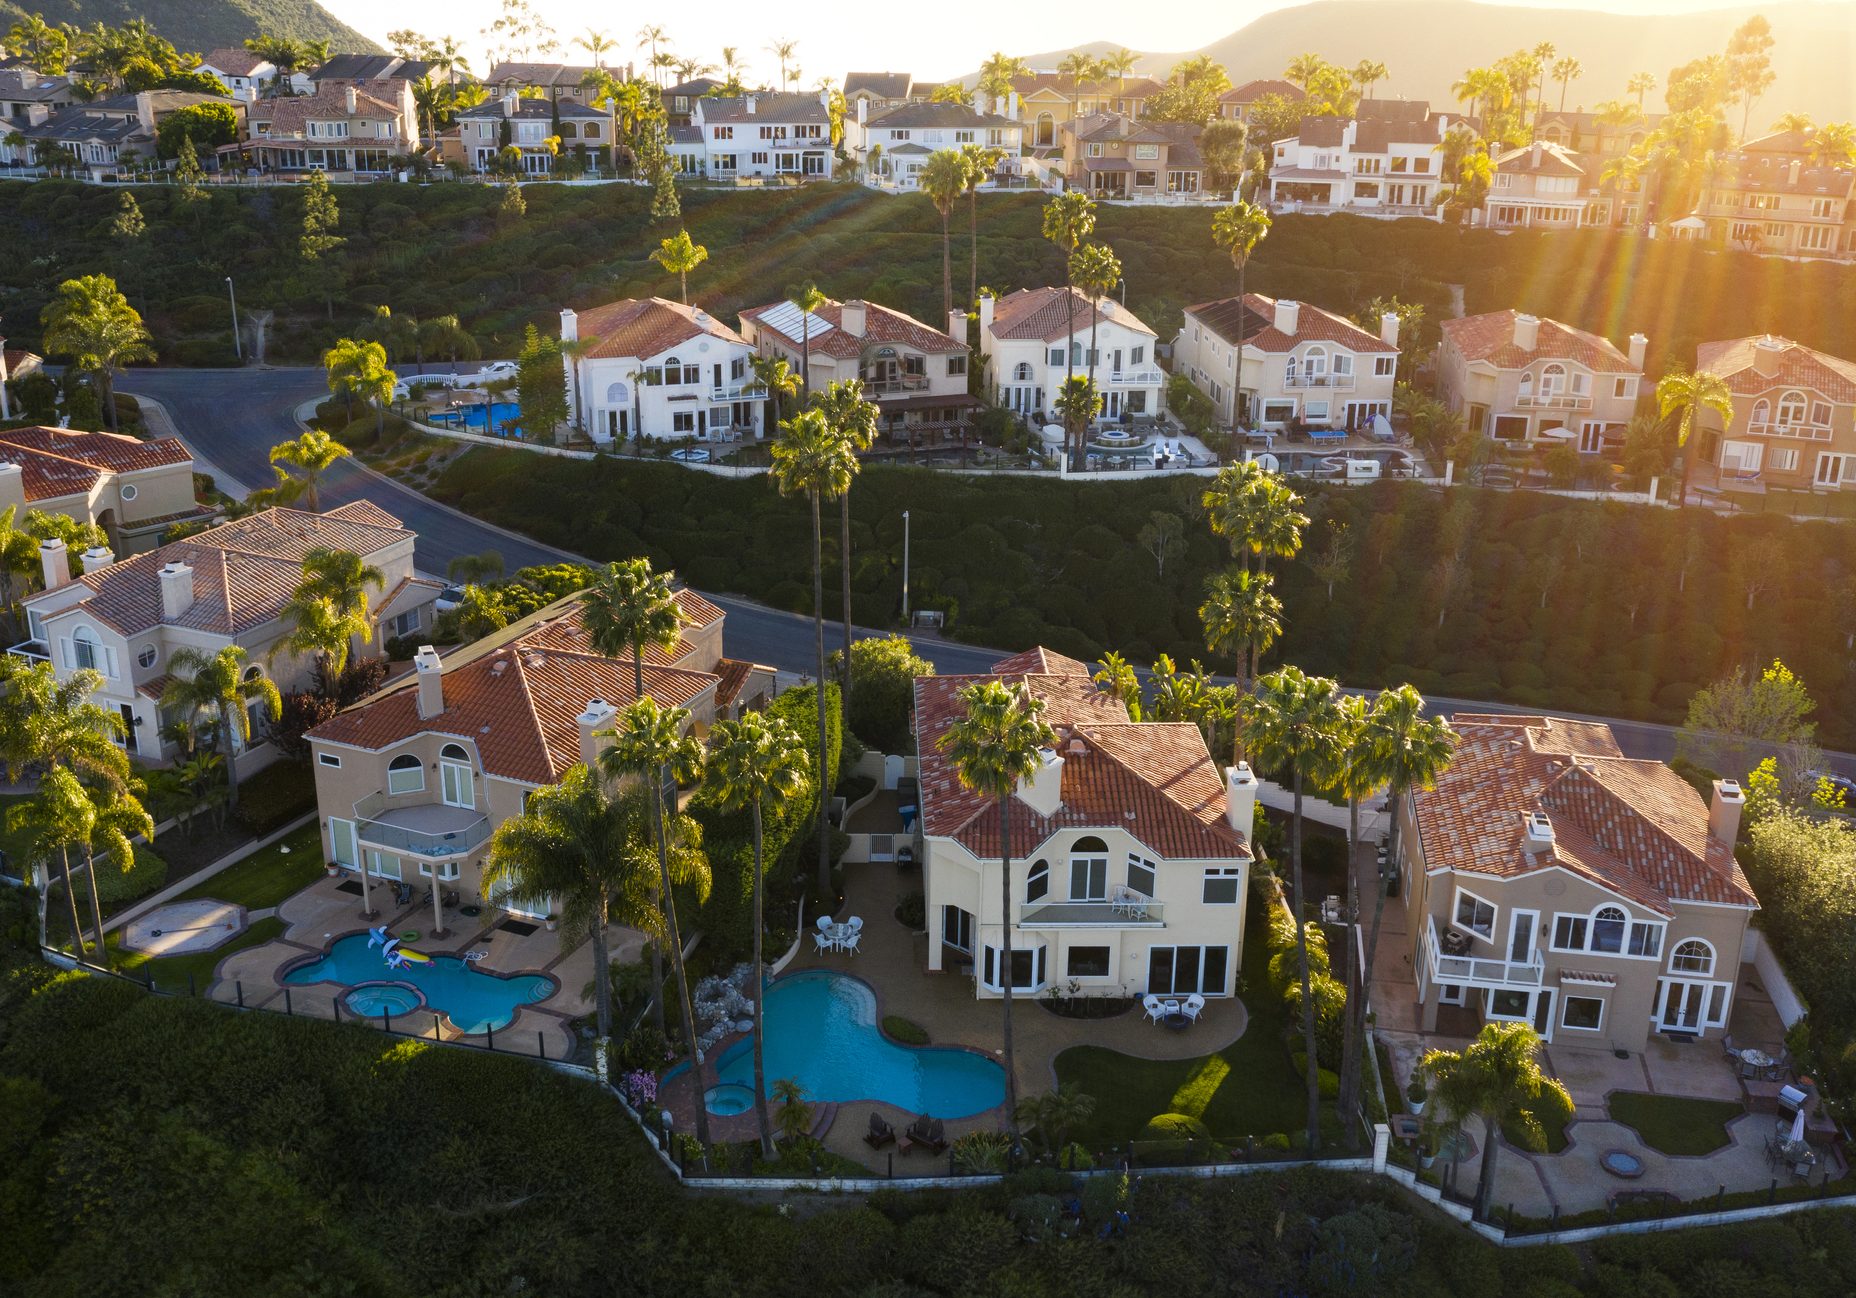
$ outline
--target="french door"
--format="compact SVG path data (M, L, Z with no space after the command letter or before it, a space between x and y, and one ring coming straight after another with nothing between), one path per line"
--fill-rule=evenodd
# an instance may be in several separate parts
M1227 995L1229 947L1220 946L1157 946L1150 949L1150 962L1147 992L1158 994L1189 994L1195 992L1207 995Z
M1691 981L1665 978L1661 980L1656 1018L1659 1028L1665 1031L1698 1032L1708 1027L1724 1026L1726 1021L1728 984L1723 982Z

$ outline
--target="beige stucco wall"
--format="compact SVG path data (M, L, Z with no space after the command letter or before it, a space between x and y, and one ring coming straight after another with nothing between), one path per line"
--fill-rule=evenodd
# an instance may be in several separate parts
M1439 395L1451 410L1467 415L1473 405L1487 408L1486 422L1477 430L1492 434L1495 418L1511 416L1527 419L1526 439L1531 441L1546 428L1563 427L1576 431L1586 421L1625 425L1635 413L1642 384L1642 376L1592 372L1566 359L1541 355L1522 368L1497 369L1485 362L1468 362L1446 337L1438 352ZM1540 372L1552 363L1565 367L1569 384L1574 373L1588 374L1590 405L1582 407L1524 408L1518 406L1522 375L1531 375L1537 392ZM1615 379L1631 379L1625 385L1626 395L1617 395ZM1561 391L1570 392L1570 387L1563 385Z
M1811 488L1818 469L1818 456L1823 453L1856 454L1856 405L1835 401L1808 387L1774 382L1774 386L1759 393L1733 396L1734 416L1723 431L1718 414L1705 410L1700 419L1704 432L1720 432L1722 440L1744 440L1762 446L1760 473L1762 481L1792 488ZM1830 438L1779 436L1769 432L1751 433L1755 406L1763 400L1766 404L1762 422L1776 422L1779 401L1787 392L1802 392L1806 399L1808 418L1810 407L1821 403L1830 405ZM1796 450L1798 463L1789 469L1778 467L1778 452ZM1715 464L1720 463L1722 447L1717 443L1709 456Z

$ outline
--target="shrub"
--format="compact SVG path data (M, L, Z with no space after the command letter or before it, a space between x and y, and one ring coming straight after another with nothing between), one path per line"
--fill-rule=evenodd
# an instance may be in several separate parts
M969 1175L996 1174L1005 1170L1010 1147L1010 1140L1006 1133L980 1130L967 1133L953 1141L950 1150L954 1166L958 1172Z
M892 1039L904 1045L919 1046L929 1044L930 1038L928 1031L910 1020L897 1016L885 1016L882 1020L881 1025L883 1032Z
M920 932L925 928L926 920L925 895L920 892L911 892L904 895L897 904L895 915L898 921L911 931Z
M1291 1138L1287 1133L1277 1132L1266 1135L1258 1144L1258 1148L1271 1153L1287 1153L1291 1148Z
M671 1054L668 1040L664 1032L648 1022L633 1030L619 1047L618 1056L622 1068L628 1071L643 1071L656 1072L664 1067Z
M1203 1121L1189 1115L1177 1113L1158 1114L1148 1121L1139 1138L1143 1140L1175 1140L1187 1138L1208 1138L1210 1134Z
M97 886L100 898L107 910L152 894L167 883L167 864L152 848L142 842L133 845L133 861L128 871L116 869L116 857L98 861Z
M238 807L233 815L237 823L253 836L265 836L299 817L316 809L316 799L313 775L305 763L279 761L240 782Z

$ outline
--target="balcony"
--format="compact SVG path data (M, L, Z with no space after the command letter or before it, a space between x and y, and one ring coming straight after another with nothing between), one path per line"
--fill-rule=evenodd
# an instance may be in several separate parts
M1354 374L1291 372L1285 377L1284 386L1286 390L1315 390L1352 391L1355 386Z
M1775 421L1757 421L1748 423L1747 434L1755 436L1778 437L1826 441L1832 440L1834 430L1829 425L1800 423L1783 423Z
M1142 897L1128 897L1113 900L1041 902L1023 905L1019 909L1018 923L1021 927L1046 929L1051 928L1165 928L1163 903Z
M714 402L729 402L762 398L767 394L764 386L757 381L746 381L734 385L712 387L709 394L709 399Z
M9 655L23 659L31 663L50 662L49 648L45 642L37 640L26 640L9 647L7 651Z
M424 803L387 808L385 795L377 792L355 803L356 835L361 844L397 854L407 854L430 859L462 857L484 844L492 831L486 816L477 810L438 803Z
M1429 984L1467 985L1495 989L1518 988L1538 988L1544 982L1544 961L1538 949L1527 962L1452 954L1445 951L1439 937L1434 916L1427 916L1423 950Z
M1554 391L1537 393L1522 393L1516 397L1515 408L1520 409L1585 410L1592 408L1591 395Z
M866 394L878 398L914 394L928 391L930 386L928 377L924 375L902 375L895 378L878 380L864 379L864 389Z
M1114 370L1106 376L1106 382L1112 386L1159 386L1165 381L1165 375L1158 369Z

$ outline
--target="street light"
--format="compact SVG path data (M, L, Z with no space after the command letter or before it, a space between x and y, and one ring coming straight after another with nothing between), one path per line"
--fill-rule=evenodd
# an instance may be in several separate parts
M242 344L239 331L235 292L232 278L228 274L225 278L232 314L233 333L235 346L235 354L242 365Z
M910 513L906 509L902 515L905 527L902 588L902 609L906 628L909 618L909 600L908 587L910 539Z

